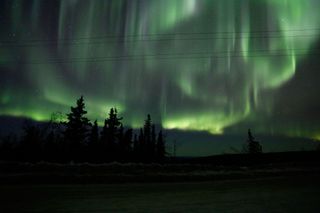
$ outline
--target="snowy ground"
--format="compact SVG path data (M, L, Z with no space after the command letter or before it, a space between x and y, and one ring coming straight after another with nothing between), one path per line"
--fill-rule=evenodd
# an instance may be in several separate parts
M318 175L310 176L280 177L268 178L206 182L172 183L145 183L85 185L0 185L0 212L114 212L223 212L320 212L320 183Z

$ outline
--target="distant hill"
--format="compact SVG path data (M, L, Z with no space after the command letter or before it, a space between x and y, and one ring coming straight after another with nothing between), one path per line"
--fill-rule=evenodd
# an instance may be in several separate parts
M21 134L23 126L28 123L36 123L34 124L40 123L33 120L26 118L22 117L4 116L0 116L0 137L5 136L12 133L17 134Z

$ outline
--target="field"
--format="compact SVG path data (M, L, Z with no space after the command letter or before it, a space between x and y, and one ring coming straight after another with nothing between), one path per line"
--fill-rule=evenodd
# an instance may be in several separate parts
M220 212L320 212L320 186L319 175L307 175L309 176L280 177L219 181L167 183L133 183L111 184L35 184L37 185L25 184L0 185L0 212L115 212Z
M124 163L110 163L102 164L76 163L62 164L42 162L35 163L17 162L0 162L0 212L41 212L45 213L56 212L176 212L301 212L320 212L320 166L318 153L303 153L285 153L264 155L259 158L259 163L250 164L246 156L238 155L191 159L181 159L177 162L160 164Z

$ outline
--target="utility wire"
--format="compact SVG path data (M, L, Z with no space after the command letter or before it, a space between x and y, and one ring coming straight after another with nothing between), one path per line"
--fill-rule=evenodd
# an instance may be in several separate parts
M102 41L80 42L64 42L66 41L58 42L58 41L47 43L24 43L26 44L18 43L1 43L0 41L0 46L7 47L5 46L14 47L36 47L43 46L64 45L87 45L108 44L118 44L142 42L158 42L179 41L201 41L216 40L220 40L243 39L270 39L283 38L282 34L277 36L260 36L238 37L221 37L193 38L173 38L151 39L145 39L129 40L123 41L125 40L117 41ZM289 35L285 37L287 38L304 37L312 37L319 36L315 34L311 34L309 35Z
M121 61L144 60L156 60L183 59L187 59L216 58L220 59L223 58L246 57L287 56L292 56L288 53L278 53L281 52L293 51L295 55L305 55L302 53L297 53L297 51L317 51L320 49L283 49L273 50L271 55L270 50L264 49L259 50L243 51L235 51L213 52L206 51L206 52L177 53L164 53L154 54L132 55L106 56L102 57L80 58L71 58L67 59L61 58L52 58L45 61L32 61L28 62L10 61L0 61L0 63L34 64L67 63L97 62L112 61L123 60ZM194 40L198 40L227 39L235 39L235 37L217 37L213 38L175 38L153 39L142 40L140 39L136 40L120 41L104 41L81 43L69 43L72 44L90 44L112 42L110 43L119 42L130 42L151 41ZM258 36L242 37L240 38L272 38L283 37L281 36L275 36L271 37L266 35ZM315 35L290 35L286 37L296 37L315 36ZM286 32L294 32L301 31L305 32L307 29L300 29L298 30L289 30ZM13 43L1 43L0 41L0 46L13 45L18 45ZM212 33L187 33L184 35L203 34L214 34ZM285 32L283 31L257 31L254 33L261 32ZM39 43L35 43L33 44L17 44L20 45L43 45ZM252 55L252 53L263 53L263 55ZM164 35L179 35L177 34L161 34ZM150 35L160 35L158 34L147 34ZM57 44L57 40L55 42L51 44ZM246 52L248 56L243 56ZM312 29L315 30L320 30L320 29ZM312 54L318 54L317 52ZM237 39L240 37L236 37ZM267 52L268 54L264 53ZM227 55L220 55L225 54Z
M198 55L194 54L168 55L163 55L155 58L155 55L133 56L122 56L108 57L86 58L88 59L80 58L75 58L71 60L57 59L50 59L47 61L22 62L20 63L16 61L14 62L0 62L10 64L10 63L26 65L45 64L54 64L77 63L95 63L113 61L124 61L147 60L165 60L188 59L209 59L207 58L213 59L237 58L244 57L248 58L261 57L281 57L292 56L292 54L283 54L277 53L275 54L268 54L252 55L244 56L239 54L225 55ZM295 52L294 56L300 56L309 55L311 54L296 53ZM312 56L316 55L320 55L320 51L312 54Z
M35 43L44 42L52 44L63 42L71 42L85 40L90 40L113 39L119 39L115 41L117 42L140 41L156 41L161 39L145 39L146 37L165 36L181 36L204 35L222 35L224 36L230 34L239 37L244 38L240 35L250 35L246 37L249 38L260 37L256 34L261 34L260 38L269 37L273 36L265 34L272 33L279 33L278 37L283 37L280 33L289 32L315 32L320 33L320 28L307 28L305 29L279 30L267 31L262 31L240 32L192 32L178 33L156 34L145 34L119 35L109 35L93 37L66 38L48 39L35 39L13 40L4 40L0 41L1 45L8 44L19 44L23 45L23 43L27 43L31 44ZM138 40L125 40L128 38L135 38L138 37ZM226 37L217 37L212 39L226 39ZM292 35L295 36L302 36L300 35ZM234 37L230 37L229 40ZM312 36L311 34L307 36Z

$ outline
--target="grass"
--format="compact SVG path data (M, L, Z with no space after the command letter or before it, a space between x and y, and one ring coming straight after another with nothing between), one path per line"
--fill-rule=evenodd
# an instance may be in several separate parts
M256 165L248 167L246 166L226 166L210 164L152 164L130 163L87 164L89 163L73 164L61 164L40 162L36 163L2 162L0 165L0 184L11 184L20 183L33 184L40 183L45 184L93 183L109 183L146 182L170 182L193 181L206 181L219 180L238 179L255 178L279 176L296 176L308 174L320 174L320 168L319 164L293 164L285 163Z
M255 179L236 180L203 182L159 183L102 184L97 185L93 184L36 185L0 185L0 212L114 212L218 212L319 212L320 208L320 187L319 176L313 176L296 177L278 177Z

